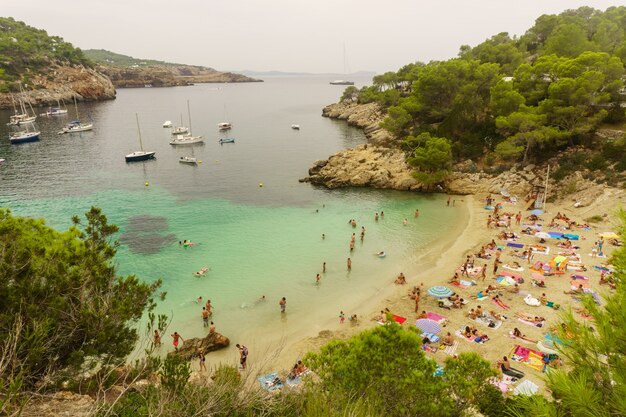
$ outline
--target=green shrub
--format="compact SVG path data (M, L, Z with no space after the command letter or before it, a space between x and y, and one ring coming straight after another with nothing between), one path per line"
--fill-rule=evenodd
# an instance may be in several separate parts
M594 155L586 164L586 166L589 170L594 171L602 170L606 169L608 165L606 159L601 155Z

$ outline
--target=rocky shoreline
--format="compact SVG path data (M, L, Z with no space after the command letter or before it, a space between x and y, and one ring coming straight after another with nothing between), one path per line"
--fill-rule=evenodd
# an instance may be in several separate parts
M322 115L333 119L344 120L350 125L363 129L369 143L340 151L325 160L315 161L308 171L308 176L298 180L332 189L343 187L365 187L422 192L442 192L460 195L498 193L504 188L511 194L522 198L531 193L537 187L546 186L546 168L549 163L553 168L559 165L557 158L542 166L516 164L498 173L490 173L480 170L473 161L469 160L454 165L452 172L443 183L434 188L425 186L417 181L412 175L412 170L405 160L406 154L394 144L394 137L379 126L384 117L384 111L376 104L335 103L325 107ZM578 207L589 206L594 200L611 197L618 189L590 180L585 170L576 171L560 182L550 178L547 184L550 196L555 199L564 200L568 199ZM574 184L564 188L563 183Z
M75 97L79 101L94 101L115 99L116 91L110 79L105 75L93 69L81 66L49 65L47 75L37 74L31 76L29 84L25 86L25 93L27 101L33 106L46 106L55 105L59 102L71 103ZM15 104L15 95L10 93L2 93L0 97L0 109L12 109Z

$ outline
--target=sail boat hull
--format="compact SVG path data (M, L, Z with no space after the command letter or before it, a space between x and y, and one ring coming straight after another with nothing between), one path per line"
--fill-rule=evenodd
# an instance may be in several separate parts
M9 139L12 144L16 144L32 142L39 141L40 137L39 138L40 132L38 131L34 132L21 132L11 135Z
M156 152L151 151L145 152L147 151L138 151L132 153L125 156L125 161L128 162L135 162L148 160L154 158Z

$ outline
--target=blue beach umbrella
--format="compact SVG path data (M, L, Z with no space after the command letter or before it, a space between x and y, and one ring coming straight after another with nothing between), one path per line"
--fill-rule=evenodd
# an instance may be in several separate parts
M428 289L428 294L436 298L446 298L451 296L454 292L448 288L444 286L435 286Z
M534 209L536 210L532 210L531 209L530 214L535 215L540 215L544 213L544 211L539 209Z
M429 319L418 319L415 324L419 329L426 333L436 334L440 332L441 330L441 326L437 321Z

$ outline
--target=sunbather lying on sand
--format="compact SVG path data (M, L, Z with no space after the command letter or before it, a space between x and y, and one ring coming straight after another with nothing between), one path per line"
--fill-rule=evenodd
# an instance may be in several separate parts
M546 320L543 317L530 315L525 313L518 312L514 314L517 315L515 316L525 321L530 322L534 324L539 324L544 322Z
M523 334L522 333L518 328L514 328L514 329L511 333L511 335L517 338L528 341L533 343L537 343L538 341L534 339L530 338Z

